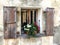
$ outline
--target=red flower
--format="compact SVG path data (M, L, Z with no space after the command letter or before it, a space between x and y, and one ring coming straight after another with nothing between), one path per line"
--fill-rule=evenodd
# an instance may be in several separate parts
M34 24L37 28L37 32L41 31L40 30L40 27L38 26L36 22L34 22Z

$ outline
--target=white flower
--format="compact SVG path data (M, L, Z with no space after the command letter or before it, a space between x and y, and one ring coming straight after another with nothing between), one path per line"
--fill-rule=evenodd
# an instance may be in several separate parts
M27 27L31 27L31 25L27 24Z
M24 30L28 30L30 29L24 28Z
M24 27L25 27L25 26L24 25Z

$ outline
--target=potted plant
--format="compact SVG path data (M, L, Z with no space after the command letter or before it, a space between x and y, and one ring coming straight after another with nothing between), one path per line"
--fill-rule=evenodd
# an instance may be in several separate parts
M36 26L32 23L33 24L28 24L24 26L24 30L28 36L32 36L33 38L37 33L37 29L38 31L37 27L38 26Z

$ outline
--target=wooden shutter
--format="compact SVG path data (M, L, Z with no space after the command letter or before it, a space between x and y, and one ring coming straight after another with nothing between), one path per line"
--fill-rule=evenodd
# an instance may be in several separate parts
M46 34L49 35L53 35L53 23L54 19L53 21L54 13L54 9L52 8L47 8L47 12L45 13L47 13L46 24Z
M4 7L4 37L5 39L12 38L16 38L16 8L14 7Z
M12 23L14 24L9 24L7 25L7 29L9 33L8 34L8 38L15 38L16 36L16 23Z

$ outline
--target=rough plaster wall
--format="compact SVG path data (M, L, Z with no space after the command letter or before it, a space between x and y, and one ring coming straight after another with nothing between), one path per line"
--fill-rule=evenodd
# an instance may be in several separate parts
M53 40L54 38L53 42L59 45L60 45L60 4L59 0L56 0L56 3L55 0L53 0L53 4L52 4L55 9L54 20L54 36Z
M58 6L55 5L51 5L52 1L53 2L55 1L54 0L50 0L46 1L48 0L43 0L41 4L40 4L42 9L45 10L46 7L54 7L55 8L54 21L54 26L59 26L60 24L60 12L59 14L60 10L58 7ZM0 26L1 28L0 29L4 30L3 29L3 6L20 6L21 4L21 2L17 1L16 3L16 0L14 0L13 4L11 1L7 0L0 0ZM21 22L19 22L18 21L18 25L22 25L20 24L19 23ZM19 28L20 26L16 29L21 29ZM24 5L25 7L27 6L25 5ZM54 3L52 3L54 4L56 3ZM58 31L57 30L57 32L58 32ZM59 31L59 33L60 33L60 32ZM58 36L59 36L59 35L58 34Z
M40 4L42 9L44 10L48 7L52 7L52 1L50 0L46 1L48 0L43 0Z
M4 44L2 45L53 45L53 40L52 42L53 38L52 36L46 36L48 37L43 37L35 38L31 38L27 39L29 38L23 39L25 38L18 39L20 38L16 39L10 39L4 40ZM42 40L42 41L41 42L41 40Z
M0 7L0 29L3 28L3 7Z
M60 26L56 26L55 28L54 26L54 35L53 42L59 45L60 45Z
M17 6L17 7L21 7L21 6L27 7L28 6L29 7L30 4L32 4L31 2L30 4L26 5L26 4L24 5L24 4L22 4L22 2L20 0L17 1L16 0L13 0L13 1L12 0L5 0L5 1L3 0L0 1L1 4L0 5L2 6L0 8L2 9L0 11L1 13L0 13L1 15L0 16L1 18L0 20L2 21L0 22L0 24L2 24L2 27L3 27L3 23L2 22L3 22L3 19L2 18L3 18L3 9L2 8L3 6ZM41 3L38 4L41 6L40 8L42 8L44 11L46 7L53 7L51 6L51 1L49 0L47 1L47 0L43 0ZM41 32L43 28L41 24L42 24L42 18L41 18L40 27L41 27ZM19 23L21 22L18 22L18 25L20 25ZM32 7L35 7L32 5ZM19 30L20 28L17 28ZM41 14L39 14L41 16ZM56 25L57 23L55 24ZM20 26L17 26L20 27ZM43 5L43 4L45 4ZM2 2L3 2L3 3ZM36 6L37 7L37 6ZM40 12L39 12L40 13ZM40 18L40 17L39 18ZM57 18L56 18L57 19ZM2 20L1 20L2 19ZM57 22L57 21L56 21Z
M54 38L53 42L58 44L59 45L60 45L60 9L58 8L55 9L54 21Z
M16 0L11 1L11 0L9 1L9 0L5 0L5 1L2 0L0 1L1 3L0 5L3 5L1 7L3 7L3 6L16 6L16 7L21 7L21 6L27 7L28 6L29 7L30 4L29 5L22 5L22 2L20 0L16 1ZM47 7L53 7L51 6L51 1L50 0L47 1L47 0L43 0L41 3L38 4L41 6L40 8L43 10L45 10L45 8L47 8ZM41 24L42 24L42 20L40 24L41 25L41 31L43 28ZM57 23L55 23L55 26ZM3 4L2 2L4 2ZM33 5L32 7L34 7ZM38 14L41 15L41 14ZM3 17L3 14L2 17ZM56 18L55 18L57 20ZM43 5L44 4L44 5ZM37 6L36 7L37 7ZM1 9L2 10L2 9ZM39 13L40 13L40 12ZM41 18L42 19L42 18ZM57 21L56 21L57 22ZM19 24L18 25L19 25Z
M21 8L19 7L17 7L17 11L20 13L17 13L17 31L20 32L20 36L21 34L21 20L20 22L21 18Z
M54 20L54 26L59 26L60 24L60 9L57 8L55 11Z

